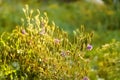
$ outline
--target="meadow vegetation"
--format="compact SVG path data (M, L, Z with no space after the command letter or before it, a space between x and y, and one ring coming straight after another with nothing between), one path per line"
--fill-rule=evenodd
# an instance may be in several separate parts
M69 3L56 2L56 1L46 3L44 2L39 4L37 0L22 2L29 3L29 7L27 4L23 9L23 13L21 7L24 3L18 3L17 8L16 5L10 5L17 2L11 2L6 0L6 2L3 1L1 5L2 5L1 11L0 26L1 35L0 40L0 80L120 80L119 72L120 74L120 48L119 50L120 44L119 32L120 26L120 17L119 13L120 13L119 7L117 8L112 5L108 7L107 5L100 5L88 2L80 1ZM34 2L36 5L31 6ZM81 7L81 5L85 7ZM37 7L40 6L40 8Z

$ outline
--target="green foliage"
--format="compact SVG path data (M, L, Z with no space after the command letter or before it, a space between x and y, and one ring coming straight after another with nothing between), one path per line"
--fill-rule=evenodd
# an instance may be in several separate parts
M102 0L107 4L112 4L114 0Z
M13 33L4 33L1 35L0 42L0 62L1 60L0 66L1 64L0 70L1 72L0 79L5 79L14 80L12 79L20 80L18 79L24 80L29 79L27 80L46 79L58 79L56 80L65 79L82 79L83 77L88 75L89 69L88 63L86 58L84 58L85 53L87 45L91 43L91 38L93 34L91 33L87 33L84 31L84 27L82 25L80 31L78 28L74 33L74 40L70 40L68 33L57 27L54 23L50 24L47 15L45 12L43 17L40 16L40 11L38 10L34 13L33 10L29 10L29 8L26 4L26 8L23 9L26 18L21 20L25 23L22 26L18 27L11 32Z
M89 75L92 80L96 80L98 78L108 80L119 80L120 78L119 74L117 73L120 73L120 67L119 69L120 65L120 49L119 51L120 42L114 40L110 43L107 43L103 45L102 46L95 49L94 51L86 53L86 54L85 56L90 58L91 62L90 60L91 72L90 70Z
M119 6L115 5L108 6L104 5L95 4L83 1L74 2L74 3L65 4L57 2L57 1L49 3L37 2L36 0L34 1L30 0L32 1L25 2L28 3L29 3L30 7L35 8L39 6L39 9L42 11L46 11L49 15L50 20L54 20L56 23L58 25L65 30L69 31L70 32L75 29L79 27L82 23L83 24L88 27L85 29L93 29L98 31L101 30L105 30L103 31L110 30L115 30L119 29L120 23L119 25L120 20L119 16L120 12L119 10ZM24 2L22 3L21 1L17 2L11 1L12 2L3 1L1 5L1 9L0 14L1 16L0 21L0 25L1 31L9 30L10 32L11 28L12 28L18 24L22 23L20 21L20 20L19 16L23 16L20 9L25 4ZM62 15L60 14L64 14L67 16ZM13 5L16 4L18 5ZM9 24L9 28L8 26ZM117 8L114 8L115 7ZM17 12L19 13L16 13Z

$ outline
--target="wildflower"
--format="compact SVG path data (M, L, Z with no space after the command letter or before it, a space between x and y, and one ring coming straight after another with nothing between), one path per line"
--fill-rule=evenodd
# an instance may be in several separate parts
M54 43L56 44L59 44L60 42L60 40L58 39L54 39Z
M90 79L86 76L82 79L84 80L88 80Z
M22 34L26 34L26 32L24 28L21 32Z
M66 56L66 52L64 51L62 51L61 54L62 57L65 57Z
M92 50L93 46L89 44L87 46L87 50Z

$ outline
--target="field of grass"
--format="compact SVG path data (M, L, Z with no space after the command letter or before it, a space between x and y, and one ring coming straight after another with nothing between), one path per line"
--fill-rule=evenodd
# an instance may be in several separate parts
M71 3L58 1L47 1L49 2L35 0L27 1L22 0L18 1L1 0L0 3L0 35L1 33L0 42L0 80L120 80L119 72L120 74L120 48L119 50L120 44L120 12L119 5L117 8L113 5L105 5L107 4L101 5L97 4L83 1L76 1Z

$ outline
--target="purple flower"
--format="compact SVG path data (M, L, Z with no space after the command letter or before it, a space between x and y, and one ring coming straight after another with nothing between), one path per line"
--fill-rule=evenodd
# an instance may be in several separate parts
M92 50L93 46L89 44L87 46L87 50Z
M26 32L24 28L21 32L22 34L26 34Z
M57 44L61 43L60 42L60 40L58 39L54 39L54 42Z
M61 54L61 56L65 57L66 56L66 52L64 51L62 51Z
M86 76L82 79L84 80L88 80L90 79Z

